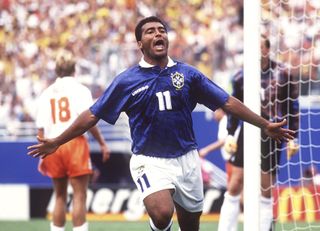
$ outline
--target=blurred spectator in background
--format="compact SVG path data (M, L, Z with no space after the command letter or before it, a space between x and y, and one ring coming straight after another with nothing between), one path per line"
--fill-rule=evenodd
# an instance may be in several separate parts
M284 2L280 0L274 1L266 0L262 0L262 34L266 34L270 39L270 43L274 45L270 48L271 55L274 59L288 64L288 68L290 68L293 76L298 80L301 81L301 88L300 90L302 95L315 95L319 94L320 88L320 34L320 25L318 22L317 17L319 17L320 1L314 0L306 1L292 0Z

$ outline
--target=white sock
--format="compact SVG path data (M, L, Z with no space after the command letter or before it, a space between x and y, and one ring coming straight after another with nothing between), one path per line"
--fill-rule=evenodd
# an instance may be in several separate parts
M50 231L64 231L65 229L63 225L63 227L59 227L54 225L52 221L50 224Z
M235 196L231 196L227 191L224 195L224 199L223 204L221 208L219 221L218 230L219 231L236 231L237 229L238 220L238 216L240 212L240 195Z
M75 227L73 227L73 231L88 231L88 224L86 221L83 225Z
M153 231L170 231L173 221L171 220L167 227L164 229L158 229L154 224L152 220L153 219L149 219L149 223L151 228L152 228Z
M272 198L268 198L261 196L260 203L260 231L269 231L272 223L273 217L273 210L272 206L273 200Z

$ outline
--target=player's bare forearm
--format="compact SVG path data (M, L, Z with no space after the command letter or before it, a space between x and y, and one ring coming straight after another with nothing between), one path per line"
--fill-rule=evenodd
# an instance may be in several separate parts
M260 128L269 136L274 139L278 142L280 142L283 140L288 141L289 139L293 139L294 137L295 132L289 129L286 129L282 127L286 125L286 120L276 123L272 123L257 114L252 111L237 99L231 96L223 107L223 109L228 113L230 113L242 120L256 126Z
M251 124L263 129L267 127L269 121L268 121L251 110L240 101L236 98L232 96L230 96L228 100L222 108L227 112L240 119Z

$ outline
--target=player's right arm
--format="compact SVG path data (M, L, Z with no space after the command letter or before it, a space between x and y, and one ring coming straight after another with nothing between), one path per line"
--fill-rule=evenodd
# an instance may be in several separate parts
M98 122L99 118L92 114L90 110L88 109L81 113L78 117L62 134L57 137L50 139L42 138L38 136L37 138L39 142L39 143L28 147L27 149L29 150L28 155L32 156L33 157L39 157L44 158L48 155L56 151L59 146L71 140L76 137L80 136L92 127Z

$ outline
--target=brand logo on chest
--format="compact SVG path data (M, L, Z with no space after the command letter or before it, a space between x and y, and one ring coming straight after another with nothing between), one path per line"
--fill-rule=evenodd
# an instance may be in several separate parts
M176 72L174 73L172 73L171 76L173 86L177 89L181 89L184 85L184 75L182 73Z
M131 95L134 96L139 93L148 89L150 87L147 85L142 87L141 87L134 91Z

